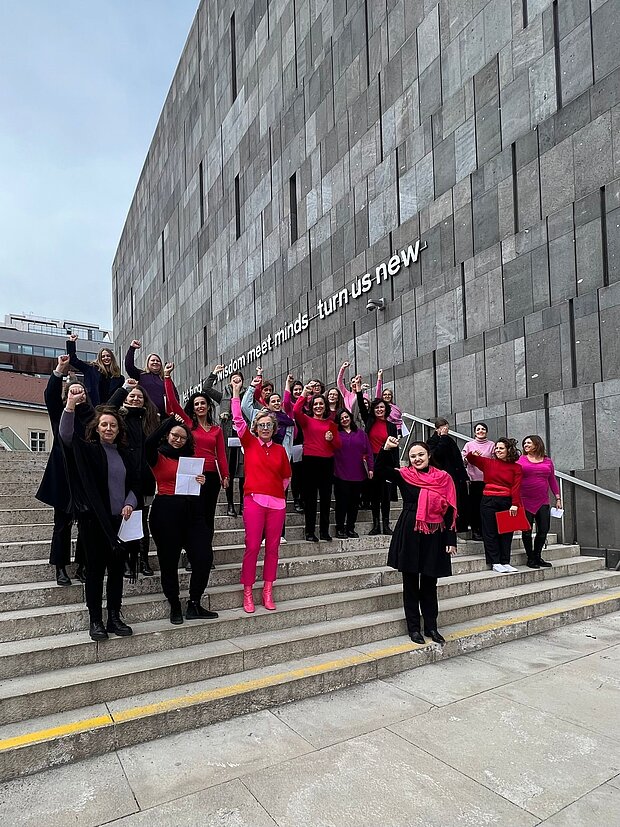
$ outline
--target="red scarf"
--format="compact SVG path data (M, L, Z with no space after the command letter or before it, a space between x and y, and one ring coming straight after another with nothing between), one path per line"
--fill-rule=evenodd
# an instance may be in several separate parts
M415 530L425 534L435 533L444 527L444 516L449 506L453 507L453 520L450 528L454 529L456 524L457 509L455 485L450 475L446 472L430 466L427 471L421 473L412 467L400 468L399 470L405 482L420 488L416 517Z

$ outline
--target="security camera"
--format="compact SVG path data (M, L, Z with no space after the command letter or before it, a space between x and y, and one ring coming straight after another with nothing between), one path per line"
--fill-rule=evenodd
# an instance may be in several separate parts
M366 306L366 310L369 311L381 310L385 310L386 305L386 301L383 297L378 299L369 299Z

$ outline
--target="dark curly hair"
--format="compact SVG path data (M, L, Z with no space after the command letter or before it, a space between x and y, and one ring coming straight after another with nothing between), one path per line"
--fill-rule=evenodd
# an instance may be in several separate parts
M339 432L343 430L341 422L341 418L343 414L347 414L350 418L350 426L351 431L357 431L358 427L354 420L353 416L349 410L345 408L342 408L336 412L335 417L335 421L338 427Z
M505 461L509 463L516 463L520 455L520 451L518 449L516 440L508 437L501 437L496 440L496 445L500 443L504 444L507 450L507 456Z
M185 413L192 419L192 426L191 430L196 430L199 425L198 418L194 410L194 403L197 398L204 398L207 404L207 409L206 420L209 425L214 425L213 412L213 404L209 397L204 392L201 391L191 394L184 408Z

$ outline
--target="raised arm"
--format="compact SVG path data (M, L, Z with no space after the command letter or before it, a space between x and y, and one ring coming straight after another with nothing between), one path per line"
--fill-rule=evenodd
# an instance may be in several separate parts
M377 373L377 378L375 394L375 398L380 399L382 398L383 386L383 370L379 369Z
M164 370L164 391L166 398L166 407L172 415L181 417L184 423L191 428L192 424L192 420L180 405L177 397L176 390L170 376L174 366L173 363L166 363Z
M304 411L304 405L306 404L307 398L306 391L310 393L309 389L305 388L303 394L298 398L293 407L293 412L294 418L298 425L302 430L306 427L309 418Z
M254 406L254 397L255 385L251 384L246 390L240 404L242 414L250 425L253 419L255 409ZM252 383L256 382L257 380L253 378Z
M149 466L153 467L157 463L158 455L158 448L162 439L171 429L178 422L173 415L163 420L160 424L145 440L145 457Z
M61 415L59 429L59 435L63 443L68 446L72 445L75 423L75 410L76 406L85 402L86 396L84 389L81 385L75 384L69 388L66 405Z
M136 379L129 379L112 394L106 404L109 406L119 408L123 405L129 393L138 383Z
M58 427L64 406L62 398L62 391L63 377L67 375L68 369L70 364L68 355L61 355L58 359L57 365L53 372L50 376L44 394L44 400L53 429Z
M125 370L130 377L139 381L140 377L140 371L135 366L135 351L140 348L141 344L138 340L132 340L132 341L125 357Z
M93 366L77 358L76 347L78 336L73 334L68 337L66 344L67 353L69 356L69 360L71 365L83 373L87 372Z
M217 374L224 370L224 365L216 365L203 384L203 390L208 396L212 400L217 404L221 403L224 394L213 386L218 379Z
M369 413L366 407L365 400L363 393L360 388L360 390L356 391L356 396L358 404L358 408L361 419L366 424L369 417Z
M246 445L252 437L241 411L241 403L239 394L241 390L242 382L241 378L237 376L233 376L231 380L232 395L231 404L231 412L233 420L233 424L242 443Z

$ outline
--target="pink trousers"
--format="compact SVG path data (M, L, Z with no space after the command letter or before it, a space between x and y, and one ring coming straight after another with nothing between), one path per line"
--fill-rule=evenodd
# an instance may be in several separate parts
M275 509L267 508L257 504L249 494L244 497L244 505L243 516L245 531L245 550L242 564L240 582L244 585L253 585L256 580L256 566L262 540L265 536L265 549L263 581L272 582L277 578L278 552L282 530L285 521L286 509Z

